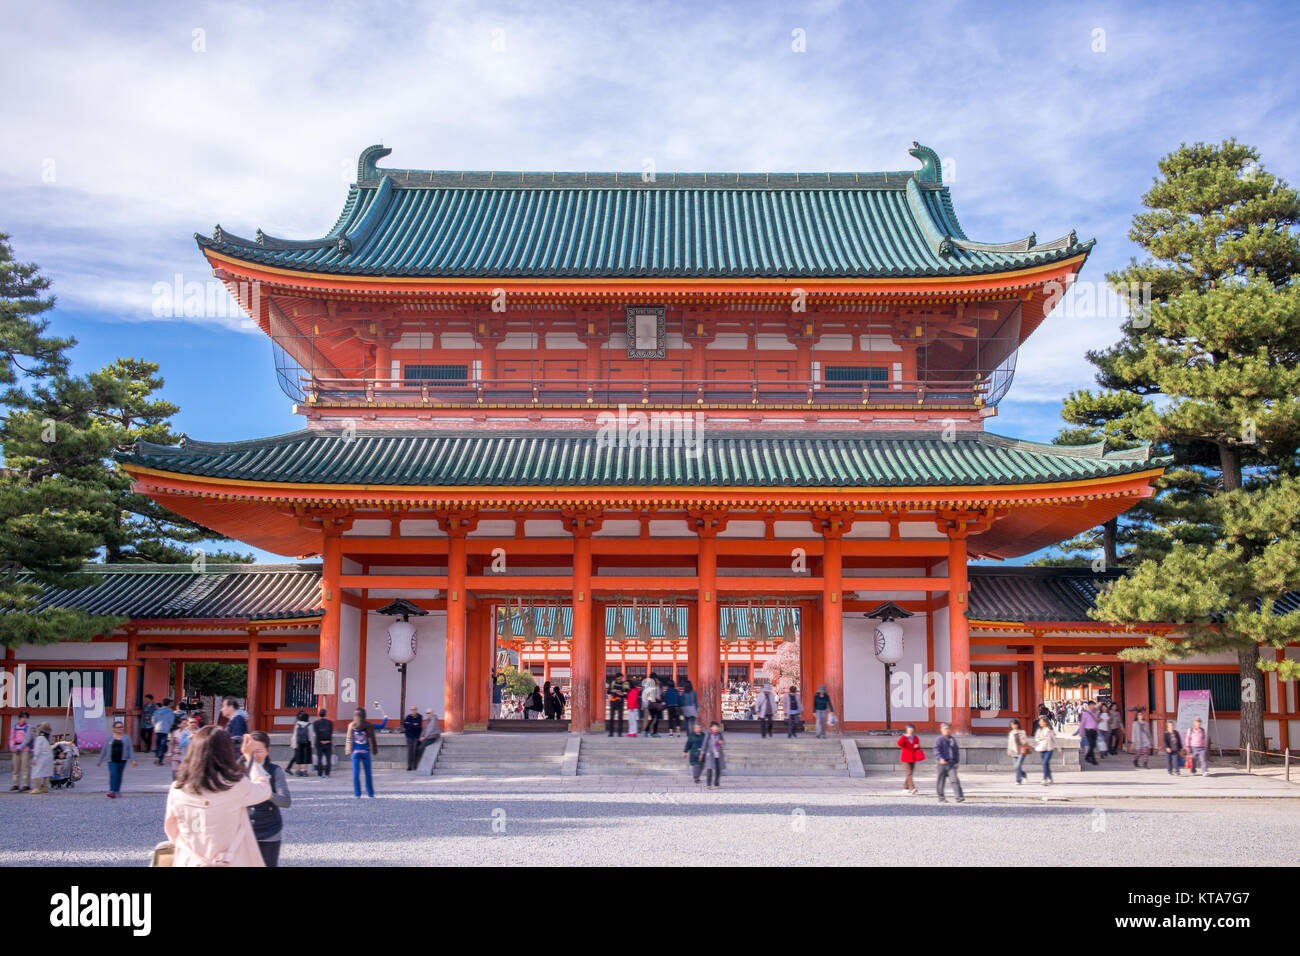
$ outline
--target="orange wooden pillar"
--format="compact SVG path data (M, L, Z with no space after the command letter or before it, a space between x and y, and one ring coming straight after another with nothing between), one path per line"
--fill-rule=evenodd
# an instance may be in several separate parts
M588 520L577 518L572 525L574 544L572 585L572 634L570 660L571 671L570 714L570 730L576 733L584 733L591 729L593 672L595 655L590 584L592 566L591 555L591 528Z
M606 669L607 642L606 635L606 612L604 603L592 600L591 605L591 621L593 656L593 664L591 690L591 729L605 729L603 725L607 714Z
M481 602L476 602L467 612L467 630L466 645L467 649L466 680L467 691L465 720L467 724L477 724L486 722L485 696L489 693L486 665L487 659L484 644L484 632L482 624L483 607Z
M825 683L820 617L816 609L818 602L800 603L800 629L801 655L803 662L803 685L801 689L810 702L820 686Z
M704 519L698 531L698 584L697 601L698 615L695 670L698 680L695 686L700 721L707 727L708 723L721 720L720 661L718 595L716 589L717 558L716 527L709 524L710 519Z
M843 664L842 545L843 526L831 522L823 531L824 543L822 604L822 644L820 660L822 678L837 714L844 714ZM834 733L842 733L842 720L830 731ZM803 699L812 702L808 690L804 688Z
M447 611L445 650L445 683L444 714L445 730L450 733L461 733L465 727L467 598L465 590L466 566L466 529L457 522L450 522L448 526L449 537Z
M964 527L949 529L949 546L948 573L950 582L949 599L949 665L952 676L951 685L954 691L952 714L953 732L960 734L970 734L972 727L969 689L972 685L971 675L967 594L968 590L967 573L966 531Z
M259 642L257 631L249 630L247 672L247 691L244 705L249 714L250 722L249 729L269 732L270 728L269 722L264 712L264 702L262 698L261 669L261 660L258 656Z
M1045 701L1044 681L1043 636L1041 632L1034 632L1033 637L1034 642L1033 649L1031 698L1026 709L1032 722L1038 712L1038 706Z

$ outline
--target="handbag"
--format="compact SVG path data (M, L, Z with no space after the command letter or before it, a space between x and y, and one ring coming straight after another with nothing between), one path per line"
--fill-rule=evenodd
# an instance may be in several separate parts
M170 867L173 865L174 853L174 845L169 841L165 841L156 845L151 855L150 867Z

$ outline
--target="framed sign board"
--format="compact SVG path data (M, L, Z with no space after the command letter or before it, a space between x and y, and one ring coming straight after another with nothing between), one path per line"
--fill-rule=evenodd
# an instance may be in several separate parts
M314 671L314 693L318 696L331 696L335 694L335 671L330 668L319 668Z
M631 359L666 358L666 311L664 307L630 307L626 308L627 357Z

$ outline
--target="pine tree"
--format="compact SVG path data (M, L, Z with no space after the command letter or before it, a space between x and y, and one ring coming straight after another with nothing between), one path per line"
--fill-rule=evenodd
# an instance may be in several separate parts
M1297 664L1261 659L1261 645L1276 649L1300 638L1300 612L1275 614L1274 601L1300 586L1296 472L1300 432L1300 246L1293 229L1300 220L1300 194L1262 168L1257 150L1230 140L1220 144L1183 146L1159 162L1160 175L1142 199L1146 210L1135 216L1129 236L1151 256L1107 277L1114 289L1128 301L1131 314L1120 343L1097 356L1102 387L1145 397L1139 406L1124 411L1113 426L1125 435L1177 449L1171 504L1182 510L1169 524L1168 542L1102 593L1095 616L1113 622L1173 622L1182 638L1149 637L1147 647L1124 652L1129 659L1176 659L1228 650L1236 652L1242 684L1240 745L1264 749L1260 670L1277 670L1281 679L1295 679Z
M6 384L5 403L25 410L7 415L0 436L4 441L5 467L0 476L0 645L86 639L114 628L121 619L83 613L73 609L39 609L39 597L44 587L76 587L86 582L79 569L100 545L107 525L107 498L94 471L104 448L82 406L83 384L69 377L67 351L75 342L48 336L48 313L55 301L46 294L50 285L33 264L15 263L5 234L0 234L0 383ZM32 384L50 400L39 411L31 402L25 386Z

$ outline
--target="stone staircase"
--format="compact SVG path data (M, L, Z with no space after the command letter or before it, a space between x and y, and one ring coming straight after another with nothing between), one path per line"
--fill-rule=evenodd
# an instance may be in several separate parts
M444 736L433 770L433 777L496 777L559 776L562 769L568 736L563 734L468 733Z
M845 777L848 773L843 746L838 739L795 738L764 738L746 735L726 737L726 774L736 776L752 776ZM683 755L686 738L611 738L606 736L590 735L583 738L577 764L578 775L648 776L653 775L687 775L690 767Z

